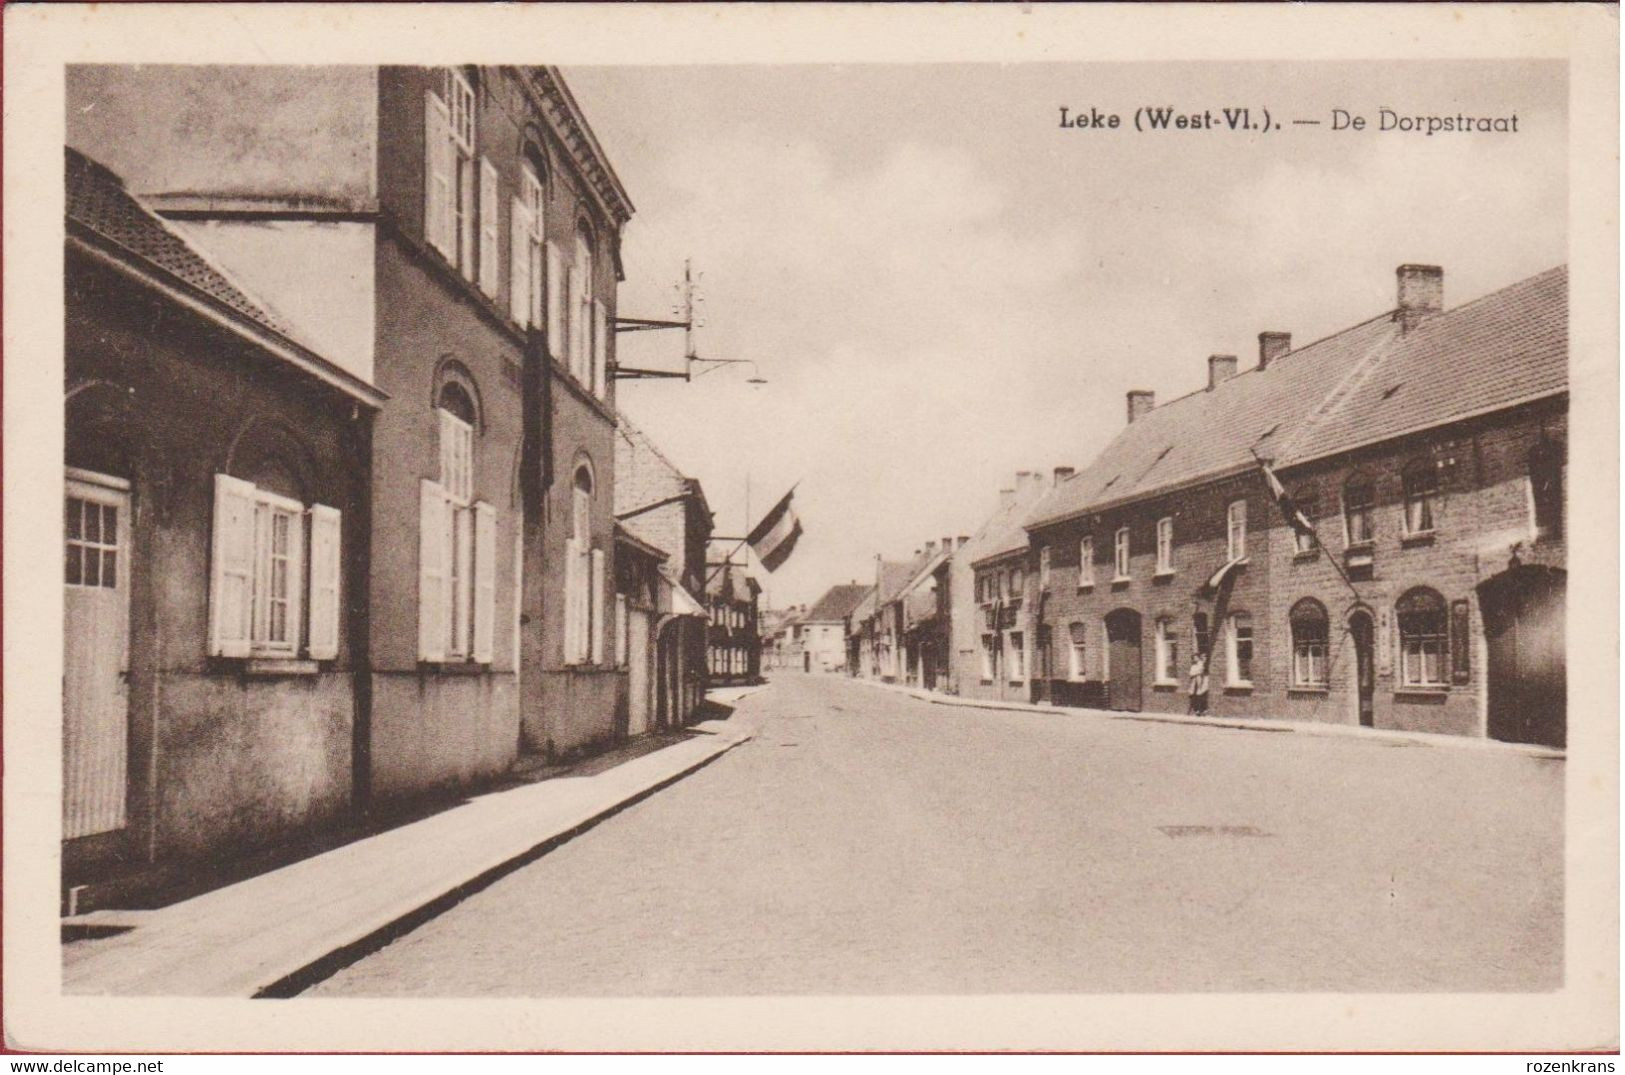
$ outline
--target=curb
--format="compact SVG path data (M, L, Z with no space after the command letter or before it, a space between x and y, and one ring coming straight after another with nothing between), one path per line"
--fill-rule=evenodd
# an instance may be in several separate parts
M1531 744L1512 743L1478 737L1360 728L1336 724L1251 718L1200 718L1176 714L1119 712L1077 707L967 699L925 691L921 689L850 677L850 681L936 705L1057 716L1082 716L1104 719L1278 733L1296 733L1319 737L1364 740L1376 743L1404 743L1417 746L1472 749L1515 754L1549 760L1566 760L1566 750Z

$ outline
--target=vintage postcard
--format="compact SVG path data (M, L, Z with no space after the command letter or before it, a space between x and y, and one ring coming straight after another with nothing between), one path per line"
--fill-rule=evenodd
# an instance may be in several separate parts
M216 5L8 6L5 49L5 1021L9 1047L36 1050L1611 1050L1618 1047L1618 17L1597 6L1087 7Z

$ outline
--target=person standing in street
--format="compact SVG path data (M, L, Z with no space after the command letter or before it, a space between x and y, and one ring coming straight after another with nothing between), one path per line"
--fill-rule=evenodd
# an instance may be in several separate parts
M1189 713L1193 715L1206 715L1208 707L1209 683L1205 655L1199 653L1194 656L1188 673Z

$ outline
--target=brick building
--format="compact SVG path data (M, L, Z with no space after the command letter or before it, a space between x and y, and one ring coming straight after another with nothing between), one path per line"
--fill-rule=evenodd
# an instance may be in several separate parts
M614 443L613 329L619 235L632 206L557 71L547 67L123 67L76 67L69 71L69 139L121 168L168 222L264 299L271 310L353 375L387 397L373 425L370 516L354 535L369 556L369 583L350 595L358 605L357 799L406 796L485 781L506 771L521 751L561 755L614 739L626 675L613 661Z
M70 893L85 883L273 842L345 816L352 804L367 574L366 531L371 424L384 395L307 344L127 190L113 172L70 149L67 153L65 283L66 452L63 749L63 883Z
M1261 333L1258 366L1238 374L1234 357L1211 357L1206 388L1158 408L1147 391L1128 394L1128 427L1083 471L1056 489L1028 517L1030 571L1048 559L1047 579L1038 586L1028 628L1052 641L1032 693L1037 699L1131 710L1183 711L1185 671L1193 654L1210 654L1213 715L1271 716L1543 742L1563 740L1563 588L1562 495L1567 402L1566 273L1555 269L1446 312L1440 269L1401 266L1396 310L1294 351L1285 333ZM1268 463L1315 529L1301 533L1286 523L1260 464Z
M852 626L854 611L872 592L873 586L855 583L833 585L792 625L789 652L792 666L808 672L844 670L847 666L847 642Z

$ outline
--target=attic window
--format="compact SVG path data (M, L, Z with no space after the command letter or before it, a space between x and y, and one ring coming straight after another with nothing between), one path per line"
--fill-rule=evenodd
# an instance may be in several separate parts
M1381 395L1381 399L1386 400L1394 396L1403 386L1403 381L1386 389Z

